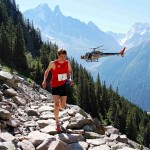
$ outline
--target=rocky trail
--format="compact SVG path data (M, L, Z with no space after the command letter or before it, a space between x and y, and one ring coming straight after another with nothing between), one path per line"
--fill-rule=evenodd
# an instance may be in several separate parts
M60 110L59 117L62 128L62 131L55 130L55 123L53 111L54 111L52 96L51 94L44 90L38 85L29 83L25 78L20 77L17 75L13 75L1 69L0 72L0 150L129 150L140 149L141 147L140 145L130 140L124 135L120 134L118 129L114 128L113 126L109 126L103 127L98 119L92 118L89 114L85 112L79 107L75 105L67 105L66 109ZM148 150L148 147L143 149Z

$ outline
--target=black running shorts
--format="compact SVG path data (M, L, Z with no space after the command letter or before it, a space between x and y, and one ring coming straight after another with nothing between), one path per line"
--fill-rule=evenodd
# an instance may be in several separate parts
M67 96L67 88L66 83L62 85L57 87L52 87L52 95L66 96Z

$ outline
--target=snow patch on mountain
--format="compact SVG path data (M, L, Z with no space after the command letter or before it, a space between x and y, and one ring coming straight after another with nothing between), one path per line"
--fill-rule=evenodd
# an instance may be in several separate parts
M125 46L129 48L136 46L140 44L145 41L149 40L150 38L150 25L147 23L135 23L128 32L125 37L121 40L120 44L123 46Z

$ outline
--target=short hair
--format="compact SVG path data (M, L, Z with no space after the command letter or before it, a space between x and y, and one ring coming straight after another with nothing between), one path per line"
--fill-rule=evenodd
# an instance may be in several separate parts
M64 49L59 49L57 53L59 57L60 54L64 54L67 55L67 51Z

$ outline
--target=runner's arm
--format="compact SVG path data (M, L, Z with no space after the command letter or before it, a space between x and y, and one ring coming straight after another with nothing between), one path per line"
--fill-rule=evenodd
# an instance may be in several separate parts
M73 73L71 65L69 61L68 60L68 65L69 77L70 85L73 85Z
M46 80L48 76L50 70L54 68L54 62L53 61L49 63L49 65L44 74L44 77L42 85L43 88L46 88Z

